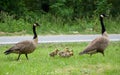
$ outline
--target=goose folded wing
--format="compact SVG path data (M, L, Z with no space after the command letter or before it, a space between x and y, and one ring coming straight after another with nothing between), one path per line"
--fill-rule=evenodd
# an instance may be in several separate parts
M84 51L88 52L92 51L96 50L95 51L99 48L101 44L103 44L104 41L102 37L97 37L99 38L94 39L85 49Z
M10 49L13 50L20 50L20 51L25 49L25 48L30 46L31 42L32 41L26 41L28 40L24 41L23 41L16 44Z

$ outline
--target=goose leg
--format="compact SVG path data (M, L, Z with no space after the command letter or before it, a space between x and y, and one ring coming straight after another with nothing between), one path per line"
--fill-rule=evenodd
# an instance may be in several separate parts
M103 56L105 56L104 53L105 52L101 52Z
M19 54L17 60L18 61L21 55L22 54Z
M26 53L25 55L28 61L28 57Z
M92 55L93 54L90 54L90 58Z

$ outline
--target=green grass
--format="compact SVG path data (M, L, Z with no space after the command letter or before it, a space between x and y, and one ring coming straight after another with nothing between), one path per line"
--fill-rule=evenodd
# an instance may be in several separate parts
M91 57L89 56L91 55L81 55L83 56L78 55L79 52L83 50L88 43L84 43L85 42L81 43L65 43L43 44L39 44L38 47L34 53L27 55L29 56L29 60L26 60L25 56L23 54L21 57L19 61L16 61L18 55L16 54L11 54L7 56L3 54L4 51L11 47L11 45L1 45L0 48L0 75L120 75L120 53L119 49L120 45L120 42L111 42L110 44L105 51L105 57L102 56L102 54L96 54ZM48 54L56 48L61 49L65 49L63 48L67 47L74 50L74 56L73 56L69 58L63 58L58 56L54 57L50 57Z

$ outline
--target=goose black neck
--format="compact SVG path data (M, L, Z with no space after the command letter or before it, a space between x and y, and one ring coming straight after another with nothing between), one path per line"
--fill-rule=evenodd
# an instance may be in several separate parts
M102 35L106 30L103 22L103 18L101 17L100 17L100 21L102 29L102 31L101 29Z
M34 36L33 39L36 39L37 38L36 29L36 28L33 24L33 32Z

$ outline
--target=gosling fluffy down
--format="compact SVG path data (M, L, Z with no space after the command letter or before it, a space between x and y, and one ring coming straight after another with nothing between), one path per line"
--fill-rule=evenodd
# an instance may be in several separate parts
M65 48L65 50L64 51L60 51L58 54L59 56L64 57L68 57L73 56L73 50L69 50L69 48Z
M53 57L57 55L59 51L60 50L56 49L48 55L52 56L50 57Z

